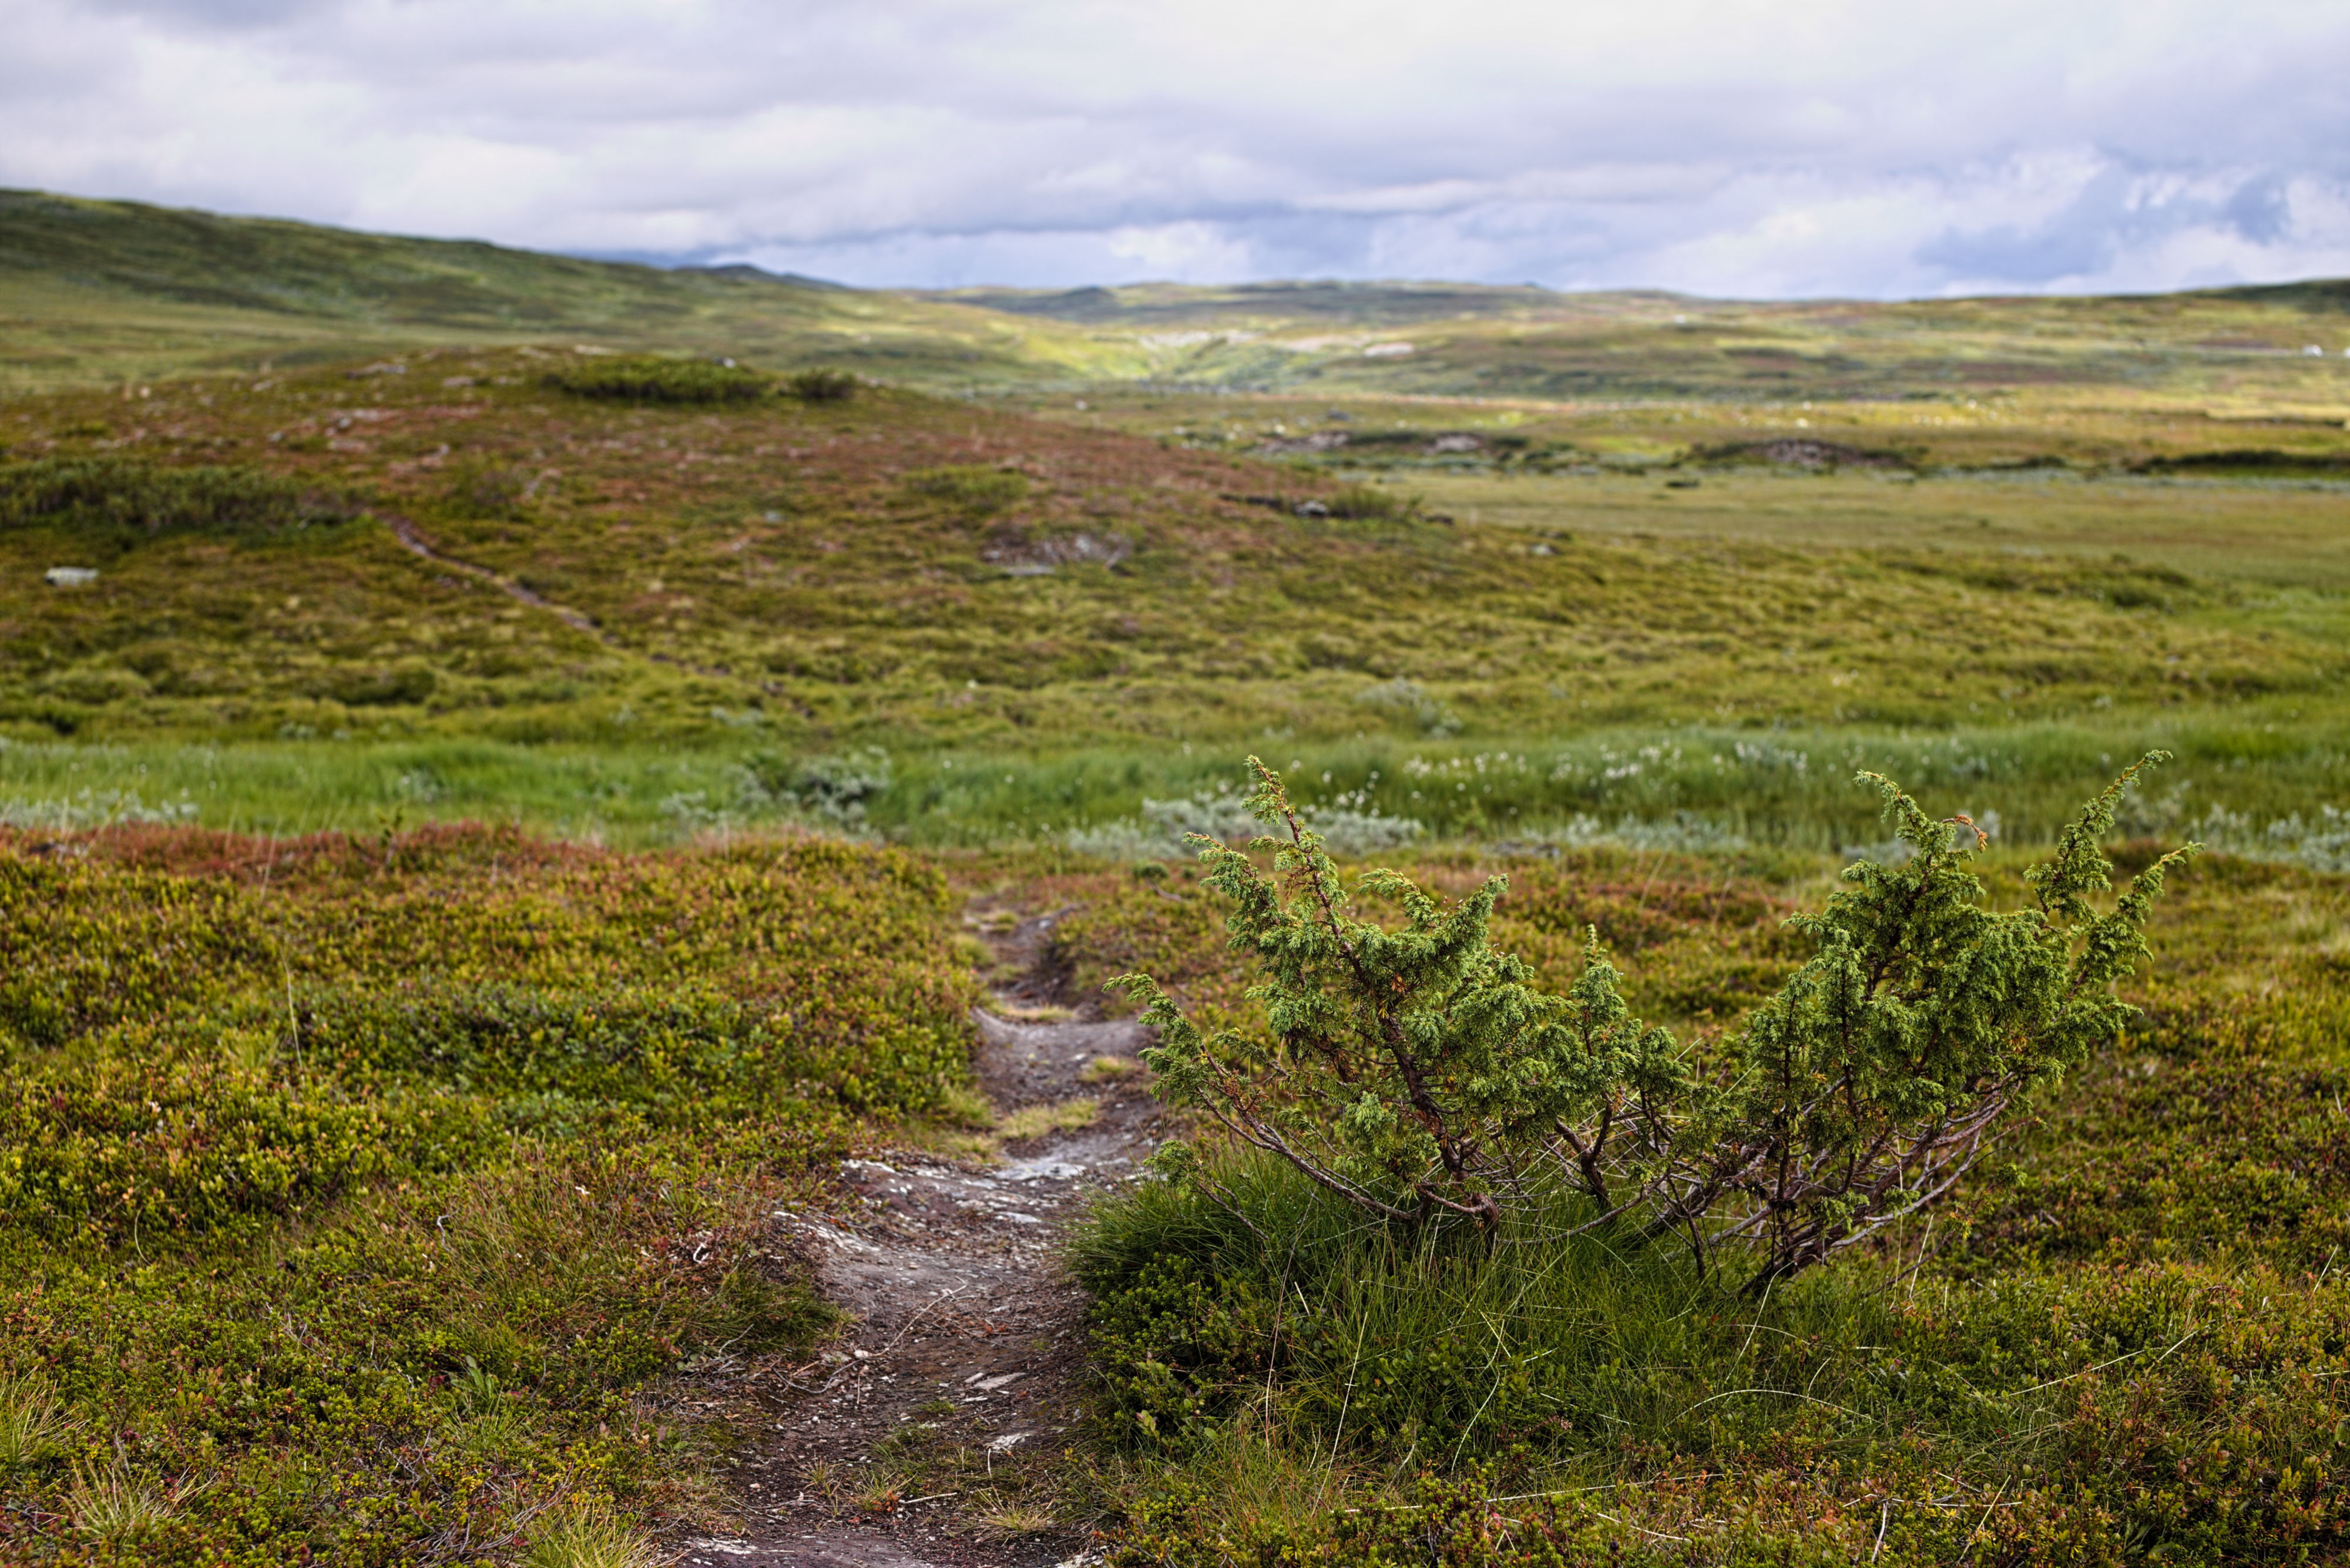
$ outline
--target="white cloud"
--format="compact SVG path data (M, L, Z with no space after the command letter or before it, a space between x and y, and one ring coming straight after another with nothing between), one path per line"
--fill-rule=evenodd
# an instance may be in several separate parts
M1224 226L1193 222L1181 222L1153 226L1119 228L1106 235L1107 254L1121 260L1136 264L1146 275L1157 277L1192 275L1246 276L1253 267L1253 256L1244 239L1228 233Z
M2350 271L2350 100L2334 80L2350 52L2350 12L2332 0L1986 0L1887 6L1878 0L1652 0L1639 6L1498 0L1474 9L1373 0L1341 8L1287 0L0 0L0 182L571 250L753 261L870 284L1079 283L1147 276L1449 275L1581 286L1650 285L1725 295L1929 294L1965 289L2149 287Z

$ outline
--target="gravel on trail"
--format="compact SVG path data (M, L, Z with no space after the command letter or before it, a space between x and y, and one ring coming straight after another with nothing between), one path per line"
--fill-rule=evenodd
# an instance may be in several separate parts
M1150 1037L1137 1021L1061 1016L1054 981L1039 961L1061 911L1006 923L976 907L966 921L992 945L1003 973L1021 976L973 1013L977 1085L1005 1119L1029 1107L1062 1107L1035 1136L1006 1140L993 1160L886 1148L844 1162L837 1199L823 1211L781 1211L772 1219L771 1248L806 1260L826 1298L849 1315L842 1332L806 1366L716 1364L676 1379L668 1402L757 1433L738 1448L727 1476L739 1533L673 1542L689 1568L1039 1568L1095 1561L1086 1535L1050 1524L1046 1513L1008 1518L997 1480L1048 1479L1085 1419L1083 1298L1058 1264L1060 1237L1093 1196L1129 1179L1170 1130L1133 1057ZM1089 1119L1067 1107L1085 1099L1097 1107ZM972 1490L998 1500L996 1509L972 1505ZM908 1492L928 1475L938 1490Z

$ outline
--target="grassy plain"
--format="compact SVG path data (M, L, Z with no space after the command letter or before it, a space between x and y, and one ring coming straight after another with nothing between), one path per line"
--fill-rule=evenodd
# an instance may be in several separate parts
M26 517L0 534L0 778L15 821L63 826L130 813L276 831L483 815L638 844L795 817L931 843L1050 842L1215 786L1250 746L1300 767L1321 798L1448 833L1529 834L1701 819L1714 834L1825 847L1863 840L1868 813L1825 788L1814 759L1957 770L2021 837L2040 836L2108 758L2160 742L2185 759L2173 819L2220 810L2250 835L2336 803L2344 639L2334 481L2130 472L2203 451L2201 417L2117 415L2039 431L2043 468L2013 471L2016 412L1986 454L1972 423L1846 430L1834 410L1786 415L1759 434L1913 452L1901 469L1834 460L1814 469L1725 450L1757 411L1553 412L1544 421L1456 404L1367 405L1338 429L1404 439L1259 456L1323 410L1274 403L1206 433L1195 401L1150 397L1046 418L892 389L843 402L637 406L561 394L539 378L578 356L523 349L412 355L401 375L328 371L16 399L0 417L18 463L229 464L361 497L368 514L293 531L94 529L69 517ZM1302 516L1348 485L1391 503L1384 518ZM2277 438L2301 461L2332 462L2345 437L2301 425ZM100 574L78 588L44 581L60 565Z
M1803 399L1936 401L2025 391L2126 401L2192 399L2237 410L2341 415L2350 378L2345 316L2350 294L2340 282L2097 298L1991 297L1891 303L1721 301L1642 291L1563 295L1537 288L1402 283L1289 283L1221 288L1156 285L1054 294L977 288L943 296L1071 326L1149 349L1156 357L1150 379L1163 386L1358 399L1387 394L1550 400L1789 402Z

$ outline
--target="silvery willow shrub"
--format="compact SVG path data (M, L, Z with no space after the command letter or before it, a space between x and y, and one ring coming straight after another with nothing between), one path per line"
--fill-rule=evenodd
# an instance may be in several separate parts
M1231 1031L1206 1037L1147 974L1120 977L1159 1037L1142 1055L1159 1076L1159 1093L1384 1220L1417 1226L1459 1217L1494 1232L1511 1206L1564 1182L1588 1197L1586 1221L1649 1241L1679 1236L1704 1261L1724 1245L1759 1255L1750 1291L1825 1261L1950 1192L2022 1096L2059 1080L2132 1015L2111 984L2147 953L2141 930L2168 869L2198 846L2173 851L2140 872L2107 913L2094 905L2113 870L2098 847L2124 791L2152 753L2081 810L2047 861L2028 873L2034 906L1994 913L1970 867L1985 838L1968 818L1932 819L1887 778L1868 774L1910 855L1898 864L1856 863L1822 910L1795 919L1815 951L1737 1031L1704 1054L1632 1016L1594 931L1580 976L1564 996L1543 993L1524 962L1488 945L1488 922L1508 880L1497 875L1464 900L1443 900L1392 870L1370 870L1346 888L1321 840L1291 806L1279 777L1253 757L1254 816L1280 832L1246 846L1274 856L1269 875L1242 849L1200 837L1210 884L1232 900L1231 947L1255 958L1271 1045ZM1358 900L1387 902L1402 916L1393 929L1355 913ZM1213 1189L1207 1169L1177 1152L1174 1169Z

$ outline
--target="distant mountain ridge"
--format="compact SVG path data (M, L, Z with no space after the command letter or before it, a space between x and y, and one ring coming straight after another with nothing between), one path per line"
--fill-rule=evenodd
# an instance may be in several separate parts
M881 379L956 391L1055 389L1139 380L1171 388L1527 399L1868 399L1971 396L2026 386L2105 387L2178 399L2240 395L2324 411L2350 404L2350 280L2323 280L2143 296L1772 302L1703 299L1651 289L1567 294L1531 285L1317 279L1204 286L1156 282L1067 289L869 290L731 263L675 266L537 253L480 242L371 234L301 223L19 191L0 191L0 386L22 389L202 373L467 344L572 341L602 348L726 355L779 368L828 362Z
M1501 286L1405 280L1301 280L1225 286L1193 286L1150 283L1054 291L987 287L930 291L933 296L999 310L1094 325L1188 324L1205 319L1265 317L1353 325L1388 324L1555 309L1565 301L1669 300L1680 297L1650 290L1570 296L1534 285Z
M280 219L226 217L199 211L69 198L35 192L0 191L0 271L49 277L82 286L195 305L461 325L496 325L558 317L561 292L533 294L554 283L591 286L606 281L615 265L513 251L484 242L368 234ZM651 267L634 267L638 285L660 289L670 275Z

